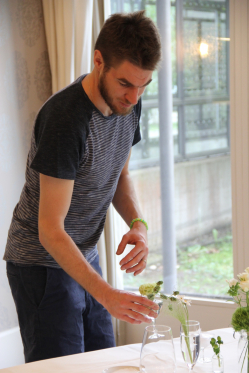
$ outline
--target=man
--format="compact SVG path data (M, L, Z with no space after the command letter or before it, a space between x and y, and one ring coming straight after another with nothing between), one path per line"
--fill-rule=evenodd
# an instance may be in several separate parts
M154 23L141 12L127 15L115 14L107 20L96 42L94 56L94 70L89 74L81 77L69 86L52 96L42 107L36 118L26 170L26 181L19 202L15 208L11 224L4 258L7 262L7 273L18 315L26 362L115 346L110 314L122 320L135 324L149 321L148 316L156 316L157 305L145 298L131 293L114 289L101 278L96 244L103 229L107 210L111 202L128 225L132 224L130 231L124 236L117 250L119 256L128 244L135 244L134 248L120 261L121 270L137 275L144 270L148 254L146 224L137 219L142 217L128 171L131 147L140 140L139 122L141 107L140 97L152 78L152 74L160 59L160 39Z

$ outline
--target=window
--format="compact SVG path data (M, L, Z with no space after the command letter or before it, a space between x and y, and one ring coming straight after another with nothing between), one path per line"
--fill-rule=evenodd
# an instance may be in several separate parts
M169 275L167 265L169 254L177 255L177 282L173 285L183 293L204 296L225 297L227 289L225 279L233 277L233 258L231 224L231 192L229 80L229 10L228 1L197 1L177 0L171 3L171 42L172 92L173 103L172 114L172 136L174 159L174 223L175 246L168 247L164 233L168 228L163 217L168 207L162 196L162 192L167 187L161 173L164 163L160 149L163 145L162 136L162 126L168 126L160 122L160 109L158 93L158 72L154 72L152 84L147 88L143 97L143 109L141 121L142 141L134 147L130 164L130 170L142 209L149 226L148 234L150 253L146 270L139 277L124 274L124 287L134 289L144 282L155 281L163 278L166 284ZM112 12L124 11L130 12L146 8L146 14L156 22L161 2L151 1L111 0Z

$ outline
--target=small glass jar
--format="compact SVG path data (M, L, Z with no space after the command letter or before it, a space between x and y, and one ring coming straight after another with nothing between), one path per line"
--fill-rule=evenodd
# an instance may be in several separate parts
M223 373L224 371L224 361L223 356L219 354L220 355L215 355L217 354L213 355L212 360L212 372L215 373Z
M249 343L248 345L249 337L249 333L245 332L247 331L242 330L241 332L240 330L240 336L238 344L238 373L248 373L249 371Z

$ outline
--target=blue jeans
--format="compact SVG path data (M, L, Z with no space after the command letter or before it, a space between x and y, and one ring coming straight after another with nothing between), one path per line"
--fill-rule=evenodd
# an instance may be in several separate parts
M74 280L62 269L38 266L19 266L9 262L7 264L7 274L17 311L21 334L24 347L25 363L89 351L101 349L115 346L111 317L107 310L99 303ZM91 264L96 271L101 274L101 270L98 255Z

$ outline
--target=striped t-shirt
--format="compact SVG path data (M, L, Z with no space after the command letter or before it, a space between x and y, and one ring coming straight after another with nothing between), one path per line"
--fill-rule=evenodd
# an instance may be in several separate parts
M89 262L93 261L94 250L104 226L107 210L113 198L121 172L128 157L131 147L141 139L139 124L141 105L140 101L129 115L125 116L113 115L106 117L95 107L86 94L82 86L82 79L86 76L81 76L72 84L52 96L41 108L36 118L31 140L31 146L28 156L26 170L26 181L21 194L19 202L15 207L9 231L5 253L4 260L23 265L41 265L59 268L58 264L40 243L38 234L39 184L39 173L58 178L74 180L74 187L70 207L64 223L65 230L76 244Z

